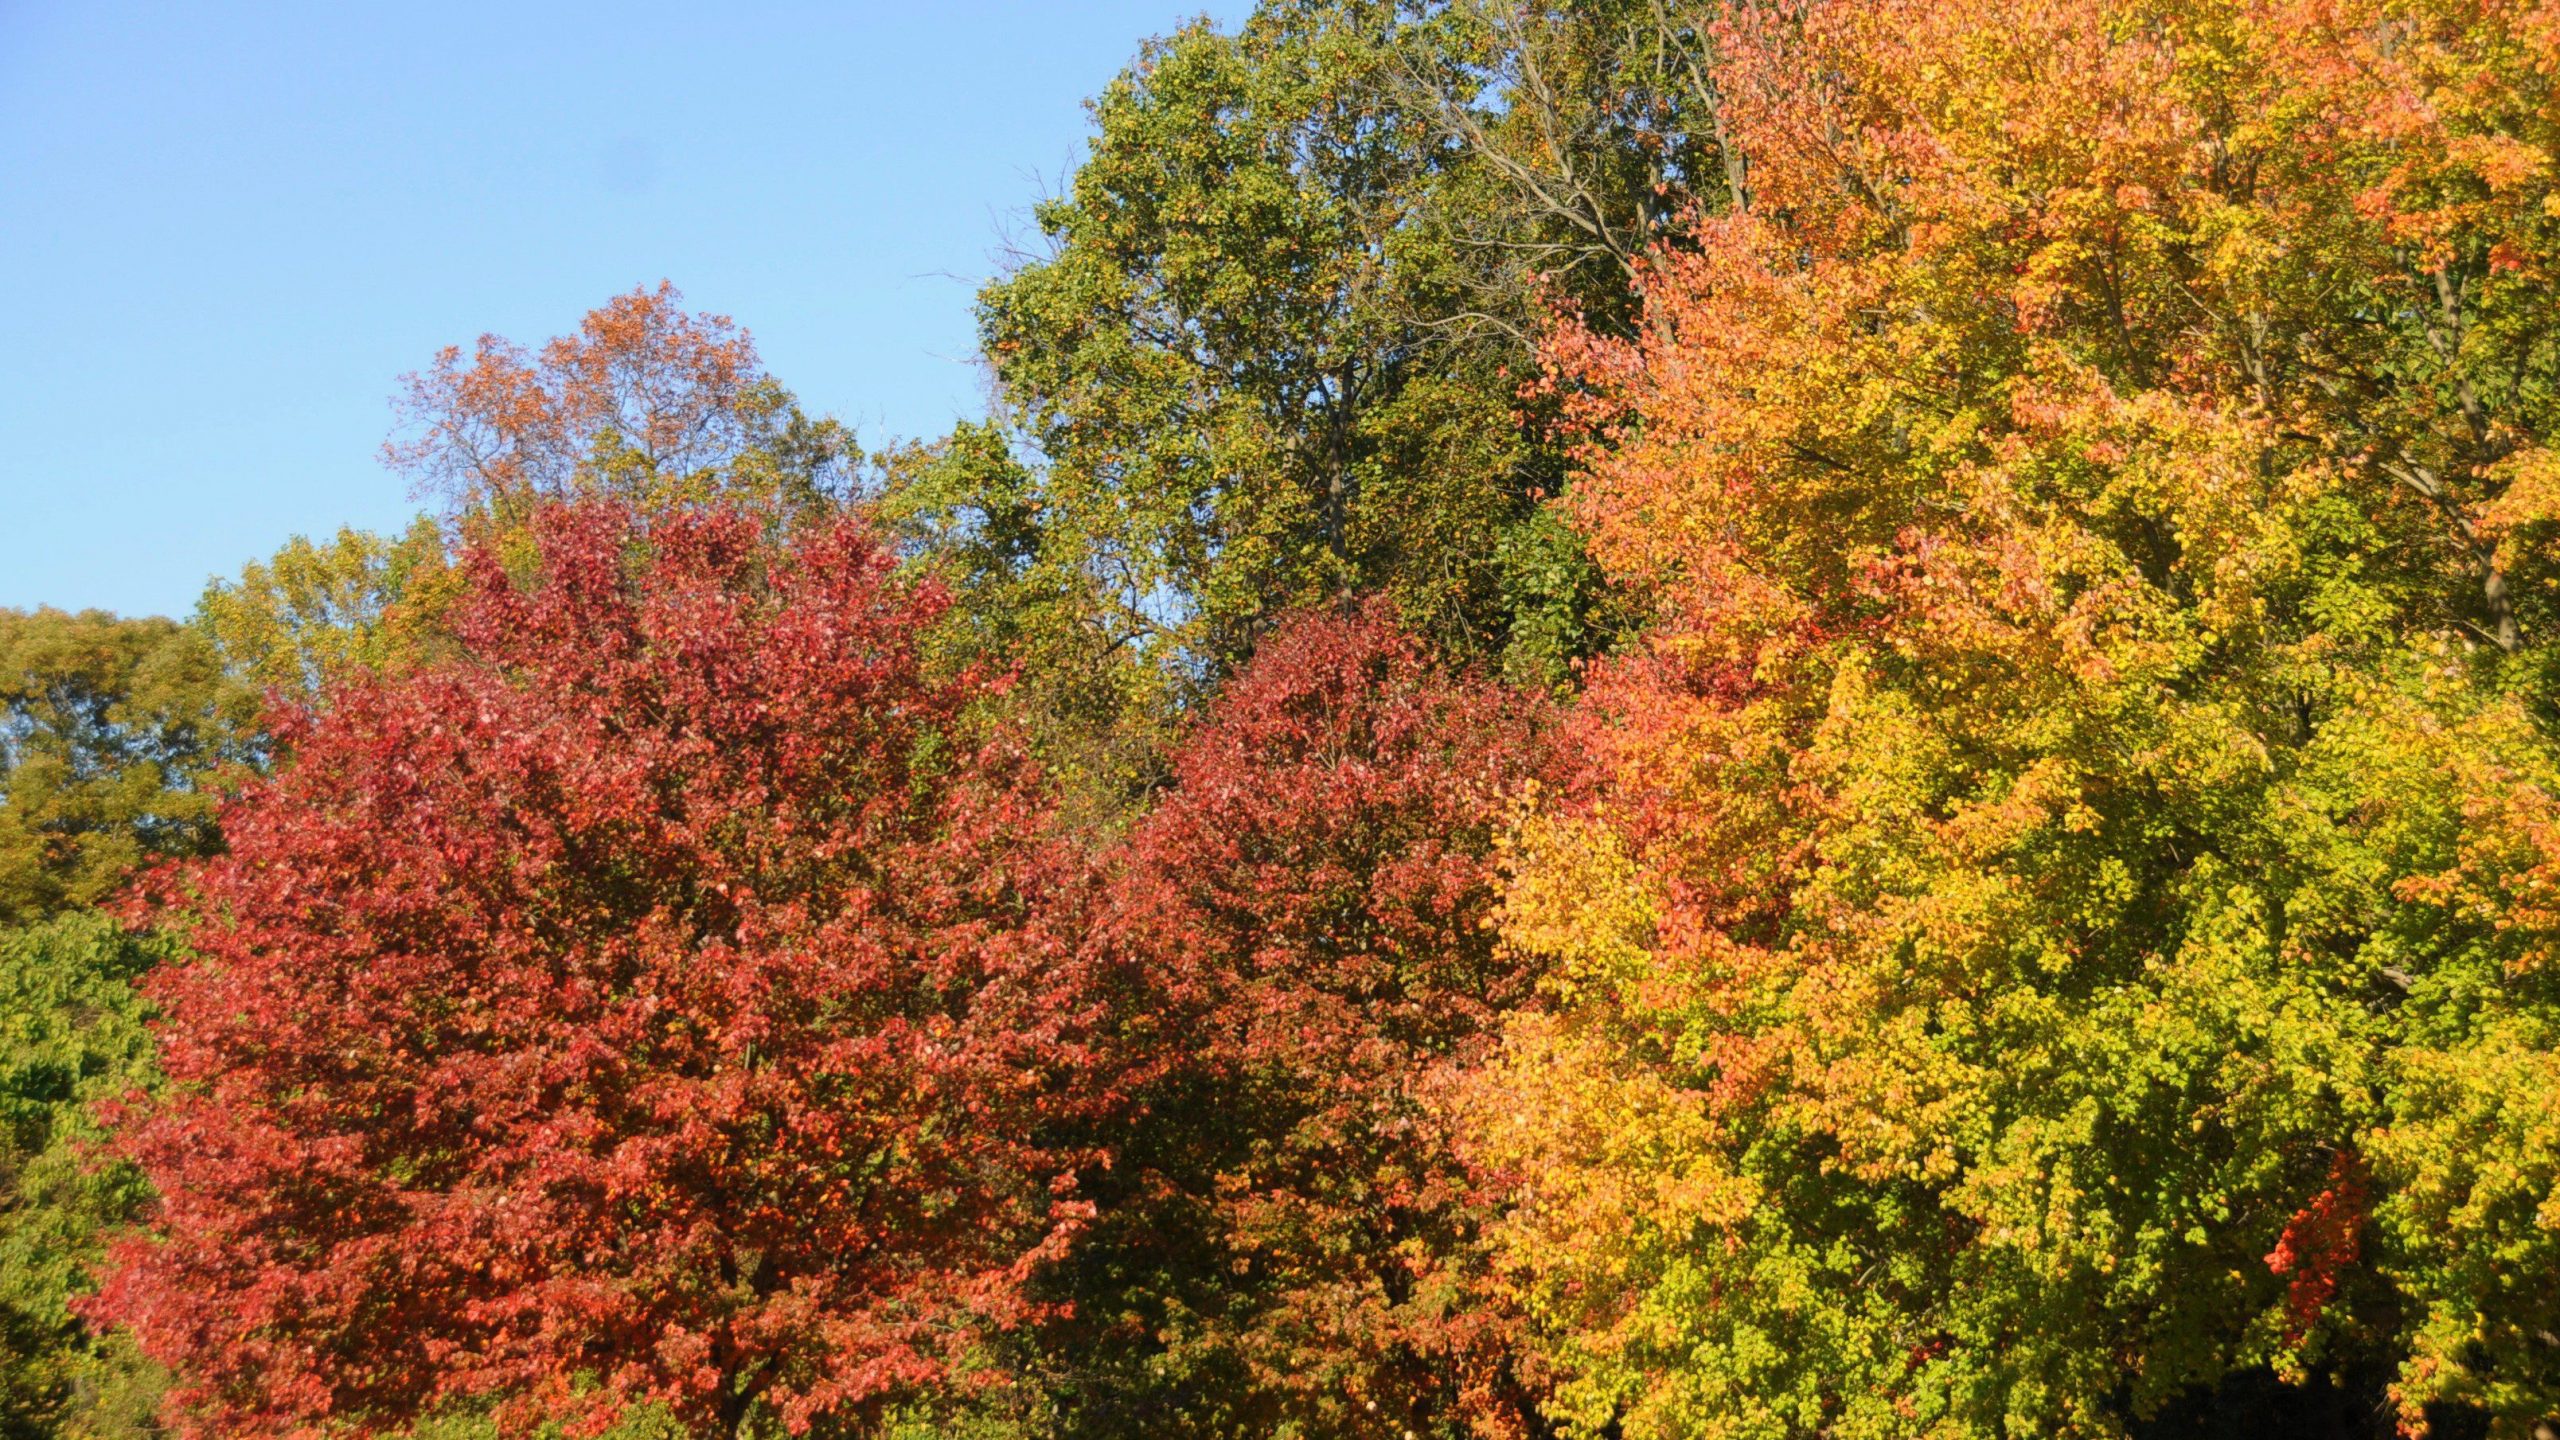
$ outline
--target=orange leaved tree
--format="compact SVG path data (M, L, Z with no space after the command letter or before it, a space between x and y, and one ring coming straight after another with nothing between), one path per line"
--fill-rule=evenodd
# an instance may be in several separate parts
M1478 1135L1530 1177L1506 1244L1569 1381L1559 1416L1632 1436L2113 1434L2193 1388L2252 1368L2388 1377L2406 1426L2469 1403L2519 1434L2560 1407L2560 1200L2560 975L2547 962L2559 768L2552 437L2560 369L2548 291L2560 253L2560 24L2548 8L2493 0L1811 0L1727 5L1716 25L1727 133L1749 172L1748 198L1654 259L1636 339L1563 330L1550 372L1588 437L1571 506L1603 565L1653 607L1652 636L1596 676L1581 722L1597 797L1529 824L1504 910L1509 939L1553 965L1559 1006L1513 1022L1508 1062L1476 1098Z

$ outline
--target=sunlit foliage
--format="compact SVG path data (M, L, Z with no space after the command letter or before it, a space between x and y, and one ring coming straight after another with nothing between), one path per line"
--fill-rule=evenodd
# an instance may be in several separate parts
M1561 1417L1634 1436L2110 1434L2181 1390L2247 1369L2385 1368L2409 1427L2436 1401L2485 1405L2515 1435L2560 1405L2560 1352L2549 1349L2553 1131L2543 1093L2559 999L2537 949L2552 788L2552 585L2540 488L2552 390L2552 22L2501 3L1920 5L1846 0L1727 12L1722 78L1751 193L1653 261L1635 339L1566 328L1549 353L1588 438L1571 506L1604 567L1651 598L1654 633L1594 680L1580 721L1594 789L1522 831L1506 933L1557 967L1558 1011L1514 1023L1510 1065L1477 1109L1488 1143L1530 1178L1507 1225L1511 1252L1572 1375Z
M849 519L776 544L758 516L730 510L664 514L644 529L620 506L598 501L534 512L528 589L487 546L467 554L447 659L336 685L319 711L286 717L290 762L224 806L225 852L163 879L142 916L176 929L188 952L147 977L167 1083L124 1122L122 1145L156 1188L148 1232L121 1241L94 1309L179 1373L172 1412L191 1434L299 1433L315 1425L391 1431L459 1404L495 1403L500 1421L607 1421L648 1402L695 1428L856 1423L926 1385L968 1383L974 1337L1037 1318L1024 1281L1090 1214L1077 1176L1107 1157L1050 1136L1110 1097L1107 993L1048 922L1072 915L1077 863L1048 833L1039 781L1004 735L971 727L985 676L923 674L918 648L942 603Z

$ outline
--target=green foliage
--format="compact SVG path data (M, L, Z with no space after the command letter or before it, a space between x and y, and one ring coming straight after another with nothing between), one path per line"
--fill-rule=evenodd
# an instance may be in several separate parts
M297 535L268 560L250 562L237 580L213 582L200 602L194 622L210 636L225 670L253 686L301 699L315 699L324 683L359 667L383 671L418 659L433 651L438 623L456 587L441 531L423 516L395 538L345 528L323 545Z
M1180 696L1174 678L1161 668L1135 662L1156 633L1135 597L1118 602L1084 579L1060 531L1044 523L1039 482L994 424L963 424L938 444L910 446L881 457L875 511L884 528L899 537L912 563L935 572L950 588L956 602L942 624L938 648L947 665L987 660L1019 677L1005 707L1020 719L1028 741L1078 804L1102 814L1119 812L1158 780Z
M21 925L104 897L146 859L202 854L215 844L210 780L223 765L247 757L244 740L255 699L227 678L206 635L171 621L41 609L32 612L0 611L0 924Z
M163 945L126 934L115 922L94 912L78 912L0 935L0 1433L11 1437L124 1437L151 1433L160 1378L123 1337L92 1341L70 1303L88 1288L106 1230L137 1218L149 1192L136 1170L99 1152L100 1129L92 1107L155 1081L152 1047L134 980L164 956Z
M1549 291L1596 313L1625 313L1631 262L1686 180L1669 151L1637 145L1596 56L1634 7L1567 7L1536 15L1298 0L1264 5L1233 34L1199 23L1153 45L1092 106L1098 133L1066 192L1036 211L1045 249L981 295L981 332L1008 414L1033 462L976 472L992 486L975 508L1008 510L1027 534L1017 568L1046 596L1084 595L1047 611L1041 623L1082 628L1087 640L1032 648L1061 664L1152 663L1178 699L1248 655L1271 616L1359 591L1387 593L1410 625L1453 656L1494 660L1519 679L1552 684L1611 629L1577 542L1543 515L1564 465L1523 385L1535 375L1532 341ZM1580 87L1550 83L1579 63Z
M501 1440L507 1433L485 1409L453 1409L422 1420L404 1432L405 1440ZM687 1440L688 1431L661 1406L640 1406L626 1413L621 1419L595 1436L593 1440ZM566 1440L567 1428L555 1421L533 1427L533 1440ZM754 1440L768 1440L759 1434Z

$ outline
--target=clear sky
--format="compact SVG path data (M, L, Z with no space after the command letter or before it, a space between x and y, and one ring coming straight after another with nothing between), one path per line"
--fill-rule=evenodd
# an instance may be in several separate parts
M130 5L108 0L0 0L0 603L184 614L208 581L300 534L400 524L416 507L376 458L397 376L486 330L538 343L614 292L671 278L693 308L727 313L751 330L771 372L870 440L935 433L982 408L969 298L1083 148L1083 101L1130 60L1140 41L1203 11L1232 22L1242 0L859 0L829 5L499 2Z

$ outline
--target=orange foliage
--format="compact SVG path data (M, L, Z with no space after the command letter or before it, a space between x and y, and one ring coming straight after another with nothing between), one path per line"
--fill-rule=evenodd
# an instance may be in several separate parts
M386 463L459 511L519 508L528 502L601 490L645 506L744 494L800 501L826 489L846 444L830 425L803 420L788 394L764 373L750 336L722 315L684 312L680 292L664 281L653 291L635 288L587 314L575 334L552 339L535 353L496 335L482 335L467 363L459 347L445 347L428 370L407 376L396 407L403 430L383 447Z

